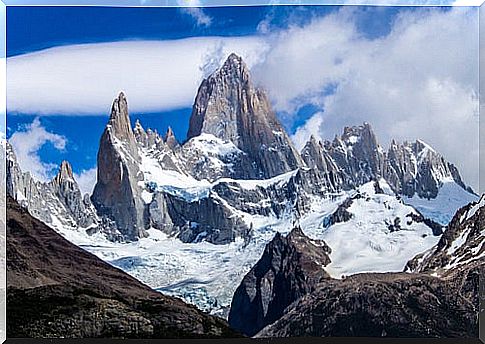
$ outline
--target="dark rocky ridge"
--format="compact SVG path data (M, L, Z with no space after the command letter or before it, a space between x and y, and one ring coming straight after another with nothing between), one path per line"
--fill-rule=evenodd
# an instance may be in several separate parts
M67 241L44 224L34 218L9 197L7 201L7 311L9 315L7 322L7 337L42 337L89 338L102 337L135 338L227 337L238 336L223 320L205 314L178 299L161 295L120 270L115 268Z
M484 244L485 240L483 233L485 226L482 213L485 209L482 203L474 203L459 210L437 246L423 257L419 255L408 264L408 269L420 272L408 273L357 274L340 280L329 278L314 279L310 286L302 290L302 294L282 312L280 306L268 302L269 307L265 310L266 314L280 314L280 318L267 326L257 333L256 337L325 336L453 337L478 337L479 281L485 272ZM254 277L254 268L244 279L234 296L233 303L234 311L238 316L229 318L230 323L251 336L262 322L253 321L246 323L241 319L260 319L263 308L249 299L247 290L258 296L257 300L272 300L273 296L285 292L285 288L273 284L271 289L261 287L262 283ZM452 257L443 255L465 231L470 234ZM276 255L275 263L283 265L279 269L295 271L301 269L295 261L278 260ZM268 244L262 259L254 266L266 265L275 244ZM282 244L277 252L284 252L292 244L275 237L274 241ZM308 259L314 259L308 250L302 250L302 254L307 255ZM305 270L308 275L306 280L311 281L313 270ZM311 242L306 236L300 235L302 241ZM244 317L238 315L239 309L244 311ZM247 324L258 324L252 328ZM455 265L449 266L451 260Z
M485 272L482 266L466 270L443 279L423 274L415 274L395 273L354 275L343 280L327 280L317 286L315 292L307 294L289 307L284 316L258 333L257 337L321 336L378 337L382 336L407 338L424 337L478 337L478 276Z
M406 271L445 274L451 268L463 265L475 264L483 259L477 260L476 257L485 257L485 195L482 195L481 200L470 204L458 210L456 214L445 230L437 245L426 252L417 256L407 264Z
M278 233L271 242L267 245L261 258L257 263L246 275L234 294L229 315L229 323L236 329L250 336L254 335L265 326L272 323L283 315L286 307L307 293L313 291L316 284L329 276L323 268L330 263L329 255L331 251L324 241L310 239L304 235L300 228L296 227L285 237Z

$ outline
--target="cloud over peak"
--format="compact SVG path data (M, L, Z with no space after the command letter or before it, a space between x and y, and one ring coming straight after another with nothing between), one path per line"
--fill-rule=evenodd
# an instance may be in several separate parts
M307 123L298 129L292 139L301 147L311 134L324 138L332 138L343 126L371 122L384 146L392 138L413 140L419 138L431 144L459 167L466 181L476 189L478 184L478 8L427 8L403 9L393 20L388 34L371 39L359 31L356 21L361 9L353 7L337 10L304 24L289 24L286 29L261 31L259 35L238 37L203 37L166 41L133 41L60 47L8 59L8 109L13 112L45 114L108 114L111 100L120 89L126 90L132 112L161 111L191 106L201 80L214 70L229 53L235 52L243 57L251 68L255 81L268 92L276 110L291 122L301 108L310 103L320 110L311 116Z
M233 51L245 56L249 63L257 59L259 52L263 50L262 42L257 37L237 38L204 37L167 41L131 41L63 46L9 58L7 62L8 77L7 88L9 95L7 105L9 112L45 114L92 114L99 115L109 113L110 101L120 89L126 90L131 110L138 112L158 111L190 106L194 100L196 91L203 75L200 68L205 62L207 52L217 46L223 45L223 52L227 55Z
M37 180L44 181L50 180L58 167L56 164L47 163L42 161L39 155L39 151L45 144L52 144L56 150L64 151L67 141L64 136L47 131L41 124L39 118L35 118L33 122L28 125L22 130L17 131L10 137L9 141L15 152L19 165L23 171L29 171Z

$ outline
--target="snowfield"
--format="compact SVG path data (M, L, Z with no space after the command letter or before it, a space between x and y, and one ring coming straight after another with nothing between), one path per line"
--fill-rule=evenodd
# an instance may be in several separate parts
M227 245L216 245L203 241L196 243L184 243L155 229L149 229L149 237L130 243L114 243L104 239L101 235L89 236L78 231L62 231L63 235L73 242L152 287L166 294L177 296L207 312L227 318L232 295L244 276L260 258L266 245L274 236L276 232L286 234L292 229L295 222L289 206L288 212L283 217L252 215L239 211L246 222L253 224L254 234L248 243L241 238ZM379 272L402 271L409 260L437 244L440 236L433 236L431 229L422 223L412 222L407 215L411 213L418 214L414 208L395 197L387 184L381 179L380 184L385 194L376 194L373 183L365 184L357 190L331 195L327 198L314 198L311 211L298 221L306 235L313 239L324 239L332 250L330 257L332 262L325 268L333 278L364 272ZM325 219L337 209L340 204L358 193L363 197L354 200L348 210L353 216L348 222L337 223L329 227L325 225ZM275 183L284 183L295 172L291 172L271 180L253 181L237 181L241 186L252 188L256 183L265 186ZM198 191L210 187L212 183L192 181L184 186ZM400 219L401 230L391 232L389 228L396 218ZM180 180L171 180L175 186Z
M258 226L257 235L248 243L244 243L243 239L239 238L234 242L226 245L215 245L204 241L197 243L184 243L177 238L171 237L155 229L149 229L149 238L143 238L131 243L113 243L101 237L92 237L84 236L79 233L62 233L69 239L100 258L130 274L153 288L168 294L180 297L189 302L195 304L201 309L223 317L227 316L228 308L234 292L244 276L261 256L265 246L273 237L277 231L287 233L291 227L291 219L262 218L253 217L253 223Z
M418 214L413 207L404 204L395 197L385 194L376 194L373 187L373 183L368 183L358 189L363 198L355 199L347 211L352 214L352 219L347 222L335 224L326 229L316 221L302 221L302 227L309 236L324 240L332 249L330 256L331 262L325 269L334 278L367 272L394 272L403 271L407 262L416 255L425 251L439 242L439 236L434 236L432 230L423 223L417 223L412 221L408 214ZM388 228L399 218L401 229L393 232Z
M439 190L438 196L434 199L429 199L421 198L416 195L411 198L407 197L403 197L404 202L412 206L422 213L425 216L443 225L448 224L458 209L472 202L476 202L479 198L479 197L468 192L453 181L448 179L444 181L442 186Z

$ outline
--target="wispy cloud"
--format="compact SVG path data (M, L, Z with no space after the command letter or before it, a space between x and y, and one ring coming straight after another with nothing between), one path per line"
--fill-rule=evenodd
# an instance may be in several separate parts
M321 138L330 139L346 125L357 125L366 120L373 125L383 144L387 145L391 138L402 140L423 139L439 150L449 160L458 165L466 181L476 189L478 185L478 60L477 9L456 8L452 10L424 9L403 12L396 19L389 34L378 39L365 39L356 28L352 9L346 9L305 26L295 26L286 31L275 34L274 42L262 66L255 66L254 73L269 91L277 109L295 114L297 109L308 102L314 104L325 111L316 113L293 137L296 143L301 147L311 134L318 133ZM321 91L334 84L334 91L326 95Z
M177 0L177 3L181 6L185 6L180 8L181 12L188 15L194 19L196 25L206 27L210 26L212 23L212 18L207 14L203 8L200 0Z
M61 151L65 149L67 141L65 137L48 131L41 125L39 118L35 118L33 122L21 130L15 132L9 140L16 154L20 166L23 171L28 171L37 179L41 181L46 181L52 178L59 165L43 162L39 156L39 150L46 144L50 143L57 149Z
M206 14L202 8L192 7L189 7L185 8L181 8L181 12L191 16L195 21L198 26L210 26L212 22L212 18Z
M94 167L93 168L86 170L81 171L79 174L74 174L74 177L77 182L82 194L92 194L95 185L97 180L97 169L98 168Z

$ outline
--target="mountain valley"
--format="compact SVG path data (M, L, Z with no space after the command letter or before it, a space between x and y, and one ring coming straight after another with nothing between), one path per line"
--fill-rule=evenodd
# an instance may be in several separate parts
M220 68L202 82L196 95L186 141L181 143L170 128L164 136L137 121L132 124L126 95L122 92L113 101L110 117L100 141L97 159L97 182L92 195L82 195L69 162L62 162L57 176L47 183L39 181L21 169L12 147L7 142L7 191L15 212L28 211L37 222L41 221L72 243L166 295L178 297L206 312L229 320L229 325L249 336L337 335L401 336L476 336L477 276L483 269L485 226L481 215L485 202L463 181L457 168L422 140L400 143L393 140L387 150L381 147L370 123L346 128L331 141L311 137L299 153L276 115L264 91L254 85L248 68L240 56L231 54ZM426 323L426 317L448 317L457 310L463 311L448 324L439 324L436 319ZM376 307L378 295L384 295L384 306ZM246 319L255 319L244 326Z

